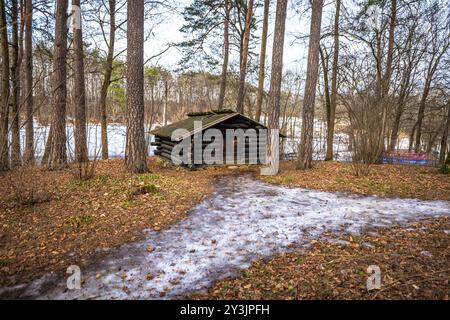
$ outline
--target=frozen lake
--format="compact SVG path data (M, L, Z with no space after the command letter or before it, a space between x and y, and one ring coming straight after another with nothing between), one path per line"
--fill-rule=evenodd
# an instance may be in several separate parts
M112 123L108 125L108 136L109 158L123 158L125 155L126 133L126 126L122 124L116 124ZM101 128L99 124L87 124L87 130L89 157L92 159L97 158L101 158ZM325 125L322 121L315 121L314 142L313 141L314 151L313 156L315 160L324 160L326 152ZM352 158L352 153L348 150L349 139L348 135L343 133L336 133L334 140L334 157L336 161L350 162ZM46 143L50 127L41 125L35 121L35 144L36 158L41 159L44 153ZM298 152L298 144L300 140L300 127L297 123L294 136L286 139L283 151L287 154L294 154ZM74 156L74 126L68 125L66 130L67 136L67 146L69 159L73 160ZM400 139L398 145L398 149L408 149L409 142L408 139ZM25 130L21 129L21 145L25 146ZM153 155L156 148L149 146L149 155ZM153 141L154 137L148 134L147 138ZM151 131L146 128L146 132Z
M107 128L108 134L108 150L110 158L122 158L125 156L126 134L126 126L122 124L109 124ZM88 124L87 129L88 147L90 159L101 158L101 128L99 124ZM50 128L47 126L43 126L36 122L35 123L35 149L36 159L41 159L44 153L46 140L47 141ZM69 160L74 158L74 128L72 125L68 125L66 130L67 138L67 147ZM21 143L23 147L25 144L25 130L21 129ZM154 147L149 147L149 155L153 155ZM150 137L153 141L153 136Z
M109 124L107 129L108 131L108 148L109 158L124 158L125 154L126 136L126 126L122 124ZM101 158L101 128L99 124L88 124L87 129L88 147L90 159ZM50 128L35 122L34 126L35 130L35 149L36 159L41 159L44 153L46 141L47 141ZM348 139L347 135L340 134L336 134L334 147L335 157L336 161L351 161L351 154L348 150ZM325 157L325 140L315 136L314 143L314 160L323 160ZM74 126L68 125L66 130L67 138L67 142L68 158L73 160L74 156ZM286 139L285 144L284 153L296 153L298 150L298 141L300 141L300 136L293 139ZM21 129L21 145L25 146L25 130ZM153 155L157 147L149 147L149 155ZM148 135L147 138L154 140L154 136Z

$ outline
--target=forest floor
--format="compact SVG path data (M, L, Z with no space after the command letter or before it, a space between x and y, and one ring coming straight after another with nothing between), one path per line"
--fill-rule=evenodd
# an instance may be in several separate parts
M312 242L312 248L278 255L267 260L261 260L254 263L251 268L244 270L240 277L227 279L217 283L205 294L192 295L191 299L244 299L248 300L259 299L271 300L322 299L450 299L450 293L450 219L446 217L419 222L407 227L403 226L386 229L375 229L360 236L348 236L334 242L319 240ZM379 267L381 278L380 289L367 291L367 282L369 275L367 268L374 265Z
M427 220L407 227L403 226L366 232L358 237L347 237L332 243L325 241L313 241L312 248L279 255L267 260L261 260L255 263L239 277L218 282L205 294L191 295L192 299L399 299L450 299L450 221L448 217ZM328 191L345 192L386 197L413 198L428 200L450 200L450 177L440 173L437 168L414 166L388 165L373 165L367 177L355 177L350 164L331 162L315 162L312 171L295 171L295 162L285 162L281 164L280 174L273 177L258 177L263 181L274 184ZM367 291L367 279L369 275L366 268L371 265L378 265L382 272L382 290Z
M383 197L415 198L425 200L445 200L450 201L450 176L439 173L439 168L407 165L372 165L368 176L357 177L353 174L352 165L344 163L318 161L314 162L313 169L307 171L295 170L295 162L287 161L281 162L280 174L275 176L260 177L261 180L273 184L313 189L324 191L329 191L344 192L367 195L375 195Z
M216 177L229 174L237 174L248 169L228 170L221 168L214 168L198 171L190 171L170 166L166 163L155 158L149 158L149 173L140 175L128 174L123 171L123 160L98 161L95 177L85 181L77 178L78 168L74 166L62 171L49 171L42 167L24 168L7 173L0 177L0 285L4 286L27 281L51 271L65 270L69 265L84 263L109 253L113 248L140 238L144 229L153 229L158 232L185 218L190 209L207 197L215 190L214 186Z
M77 179L75 166L63 171L48 171L43 168L23 169L5 174L0 180L0 287L27 282L50 272L64 272L68 265L76 264L84 269L94 261L98 263L115 252L129 257L130 252L115 249L126 243L136 243L136 260L130 265L141 266L143 256L148 268L160 261L163 268L172 270L161 278L155 295L183 292L183 286L203 278L207 281L221 272L215 266L219 261L243 269L254 249L252 242L233 242L240 236L243 240L257 238L261 240L256 252L269 251L264 259L257 262L240 277L219 282L206 294L194 298L333 298L429 297L448 298L449 240L448 232L450 228L448 217L431 219L409 228L401 222L411 213L411 218L439 208L445 211L446 202L424 203L372 198L361 199L350 194L320 194L302 189L277 188L243 177L244 172L257 176L256 167L236 169L218 168L190 171L169 166L155 158L149 158L150 173L142 175L124 174L122 160L100 161L94 178L86 181ZM296 172L292 163L283 162L280 176L258 178L274 185L373 195L430 200L450 200L450 178L431 168L404 166L373 166L368 178L353 177L351 165L317 162L312 171ZM272 256L291 241L303 241L299 226L305 229L304 234L320 232L344 227L347 220L350 229L382 223L389 225L397 221L401 226L355 237L347 236L340 245L317 239L309 249ZM383 290L371 296L364 292L367 265L378 264L383 271ZM180 266L170 262L170 252L160 251L165 246L185 259L180 264L192 264L192 277L188 275L174 283L170 278ZM241 176L225 187L216 184L225 175ZM234 244L239 246L232 260L227 255ZM252 228L241 229L245 221L259 230L255 233ZM226 191L211 198L216 186ZM185 250L189 241L201 250ZM97 282L97 272L94 265L92 282ZM144 229L150 229L151 238L145 238ZM303 211L304 219L298 219L297 210ZM198 273L204 271L211 273L207 278ZM223 230L223 223L230 223L228 230ZM200 203L195 212L188 214L193 207ZM223 240L216 238L225 231ZM320 270L324 276L314 276ZM263 274L268 285L263 286ZM138 277L136 288L142 284ZM172 228L180 220L184 223ZM332 276L337 269L340 276ZM191 233L194 224L197 232ZM343 205L336 207L336 200ZM286 233L277 232L281 227ZM407 206L414 208L408 213ZM415 291L408 291L412 285Z

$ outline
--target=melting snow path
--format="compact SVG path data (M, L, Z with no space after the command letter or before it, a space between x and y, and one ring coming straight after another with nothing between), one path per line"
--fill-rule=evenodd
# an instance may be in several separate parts
M252 261L288 250L291 245L306 245L314 238L325 232L343 232L358 233L364 228L400 224L426 217L450 215L450 203L443 201L424 201L409 199L388 199L274 186L257 181L248 176L224 178L219 181L219 191L195 208L185 220L162 232L146 231L145 241L128 244L116 250L104 260L94 264L82 271L85 282L81 290L67 291L65 279L54 280L50 275L21 288L23 297L61 299L160 299L164 291L164 298L172 298L204 289L216 280L235 274L238 270L249 267ZM154 252L148 252L148 246L154 247ZM99 271L103 276L96 280Z

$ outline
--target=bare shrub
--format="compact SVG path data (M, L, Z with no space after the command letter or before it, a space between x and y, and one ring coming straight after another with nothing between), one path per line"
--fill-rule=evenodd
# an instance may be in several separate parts
M83 162L76 162L75 165L74 175L76 179L83 181L86 181L91 179L95 177L96 169L98 163L98 159L100 158L101 149L99 149L92 160L90 160Z
M382 128L381 121L382 116L380 112L379 104L370 93L359 93L358 95L346 97L345 105L348 111L350 123L350 136L352 147L352 165L355 176L367 176L370 171L370 166L378 162L382 151L383 141L380 141L380 137L383 136L381 132Z
M10 206L15 207L32 206L51 201L52 195L48 188L48 183L42 173L35 168L29 167L19 167L15 170L7 175L8 182L12 195L10 199Z
M371 165L378 163L382 156L385 145L387 111L393 103L387 98L383 98L380 74L373 74L374 63L372 57L361 57L357 55L352 55L347 57L342 61L343 67L341 74L342 80L341 86L344 93L340 94L340 101L344 106L347 112L349 124L348 129L350 141L352 148L352 159L354 174L358 176L365 176L369 174Z

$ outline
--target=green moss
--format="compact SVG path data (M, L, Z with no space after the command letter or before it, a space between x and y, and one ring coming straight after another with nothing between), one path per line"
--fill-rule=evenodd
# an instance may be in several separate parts
M82 189L86 189L90 187L92 183L91 181L87 180L81 180L77 179L72 181L70 186L72 190Z
M5 223L11 226L13 226L17 224L19 222L13 217L8 217L5 219Z
M110 182L114 179L111 176L107 175L100 175L98 176L97 176L95 180L98 182L105 183Z
M148 181L163 180L164 177L160 175L154 174L144 174L146 175L141 175L136 178L140 181Z
M243 272L243 276L247 278L251 277L252 273L248 270L246 270Z
M93 223L95 219L93 216L89 215L83 215L78 217L76 216L70 216L67 221L66 224L68 226L72 228L79 228L83 226L88 225Z
M321 292L320 295L323 299L328 299L332 297L333 295L331 291L329 290L325 290Z
M0 267L5 267L10 264L9 260L4 259L0 259Z
M132 202L128 200L126 200L122 203L121 207L124 209L128 210L132 204Z
M148 195L149 194L158 194L160 191L159 187L154 184L150 183L150 184L145 185L145 189Z
M288 289L290 293L293 298L297 297L298 291L297 287L290 285L288 288Z
M191 117L195 117L212 115L217 114L229 114L236 113L232 110L224 109L226 110L215 110L204 112L194 112L188 113L188 116Z
M282 184L283 182L283 178L279 176L274 176L276 177L271 177L267 178L266 182L270 183L271 184L276 184L274 185Z
M147 194L155 195L160 194L160 187L153 183L147 183L143 182L145 183L141 183L138 185L131 185L128 190L127 192L127 196L126 200L129 202L135 200L136 197L143 195L149 195ZM125 203L124 202L125 208L126 208L130 207Z
M227 282L223 285L222 290L223 294L224 294L229 290L233 289L235 287L230 283Z
M295 179L292 175L288 175L283 177L283 181L288 184L290 184L294 182L295 180Z

